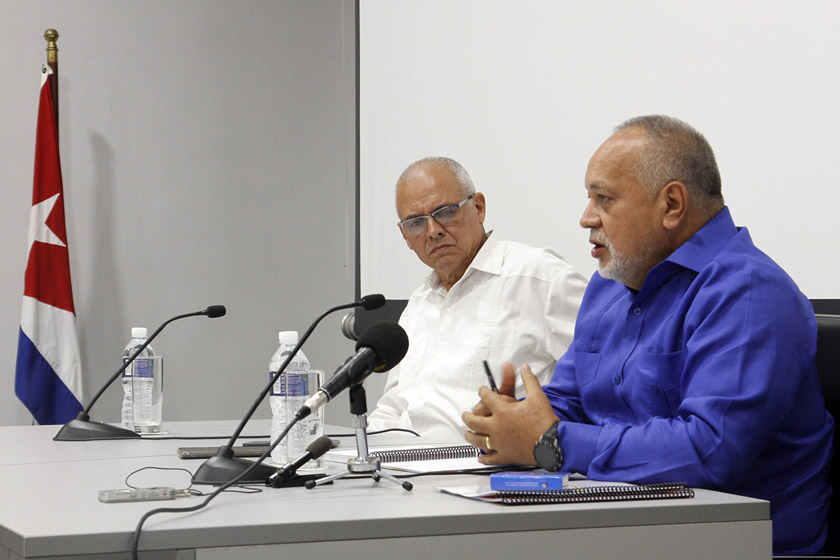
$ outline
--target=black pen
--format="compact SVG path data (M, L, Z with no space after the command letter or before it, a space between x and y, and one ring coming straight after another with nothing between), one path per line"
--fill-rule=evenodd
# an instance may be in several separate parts
M489 386L495 393L499 392L489 366L487 360L483 360L484 367Z

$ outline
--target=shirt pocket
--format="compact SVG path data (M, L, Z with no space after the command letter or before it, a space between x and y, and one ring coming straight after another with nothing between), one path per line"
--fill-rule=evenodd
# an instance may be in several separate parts
M486 350L497 349L512 346L516 335L516 329L500 327L481 327L478 329L471 329L463 333L462 340L466 345L473 346L481 350Z
M575 373L577 381L579 387L583 387L591 382L595 378L601 358L601 353L574 351L575 369Z
M472 354L468 359L470 370L468 379L469 389L473 394L472 398L477 399L477 391L480 386L488 384L483 363L486 359L494 368L495 378L498 385L501 381L500 371L496 371L500 366L502 362L511 360L513 356L514 345L516 337L516 329L500 327L482 327L478 329L473 329L466 333L462 340L464 350Z
M635 368L631 369L629 363L626 371L631 372L635 369L638 377L636 383L629 383L632 387L629 397L629 405L637 412L636 417L648 417L657 416L667 418L674 417L681 402L681 386L682 374L686 359L686 349L674 352L664 353L643 352L643 356Z

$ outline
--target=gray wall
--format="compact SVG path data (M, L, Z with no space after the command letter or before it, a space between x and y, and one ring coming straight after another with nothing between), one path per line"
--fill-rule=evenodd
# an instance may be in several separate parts
M355 112L355 4L349 0L224 1L220 0L21 1L0 0L0 70L4 97L0 110L0 188L4 194L0 224L0 358L0 425L28 424L32 419L12 391L26 253L40 65L44 60L44 29L59 30L60 138L72 272L87 399L120 366L120 354L133 325L152 329L171 316L218 304L227 305L229 315L220 319L193 318L170 324L153 345L166 359L164 421L240 418L267 380L267 363L276 346L277 330L304 329L324 308L354 299ZM354 348L339 332L340 314L326 320L304 348L312 364L330 373ZM118 384L108 390L92 412L95 420L118 421L121 392ZM327 422L349 424L344 399L327 409ZM260 407L258 417L269 417L268 403Z

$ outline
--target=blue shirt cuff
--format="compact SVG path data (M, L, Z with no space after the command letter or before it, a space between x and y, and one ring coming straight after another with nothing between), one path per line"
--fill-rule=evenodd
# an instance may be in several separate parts
M564 454L564 461L562 467L564 471L577 472L586 474L596 452L596 442L603 428L599 426L572 422L561 421L558 427L558 442Z

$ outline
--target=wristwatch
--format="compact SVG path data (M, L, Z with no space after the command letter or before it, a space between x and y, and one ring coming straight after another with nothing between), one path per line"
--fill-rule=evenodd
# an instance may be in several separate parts
M534 446L533 455L539 467L550 472L555 472L559 470L563 463L563 453L557 441L559 421L555 421L551 426L537 441Z

